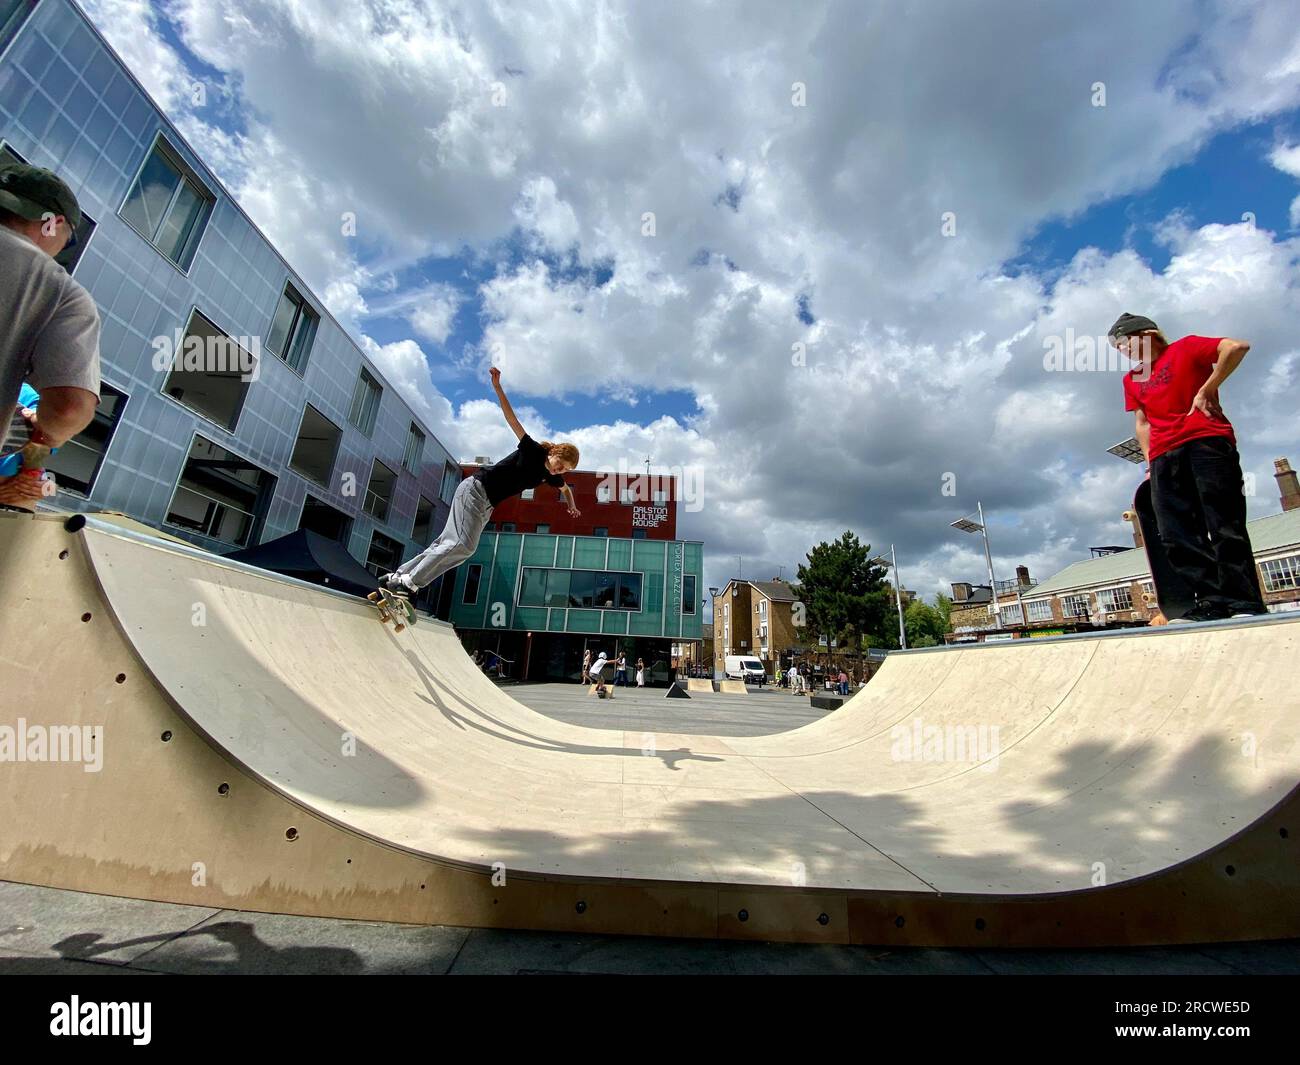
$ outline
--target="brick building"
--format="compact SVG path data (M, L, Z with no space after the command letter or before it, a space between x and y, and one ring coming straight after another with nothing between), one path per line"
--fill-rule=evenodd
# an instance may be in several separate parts
M487 531L595 536L635 539L672 540L676 538L676 480L672 476L598 472L577 470L564 475L581 516L572 519L558 490L544 484L495 506ZM474 462L462 465L462 474L468 477L492 462L481 455Z
M745 655L757 658L772 675L780 658L798 645L793 618L793 608L797 598L791 585L784 580L748 581L733 579L713 597L714 641L712 660L715 674L720 676L725 670L726 655Z

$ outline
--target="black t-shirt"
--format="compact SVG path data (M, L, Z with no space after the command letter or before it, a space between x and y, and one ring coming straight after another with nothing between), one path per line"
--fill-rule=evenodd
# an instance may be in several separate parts
M526 489L535 487L544 482L557 488L563 487L566 483L560 475L552 474L546 469L547 451L526 433L520 439L517 449L495 464L473 474L477 479L481 480L490 502L494 506Z

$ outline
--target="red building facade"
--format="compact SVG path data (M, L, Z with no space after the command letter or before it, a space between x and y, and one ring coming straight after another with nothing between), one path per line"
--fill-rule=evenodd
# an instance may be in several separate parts
M496 531L672 540L676 539L676 480L671 476L607 472L573 471L565 475L581 515L575 518L569 516L565 502L557 489L544 484L522 496L506 500L495 507L487 531ZM480 463L462 465L462 475L471 476L481 467Z

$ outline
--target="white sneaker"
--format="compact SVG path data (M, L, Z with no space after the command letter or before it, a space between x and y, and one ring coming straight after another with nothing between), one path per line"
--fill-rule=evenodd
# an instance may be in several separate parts
M1240 613L1236 613L1230 616L1234 619L1247 618L1261 616L1252 612L1242 612Z
M391 591L409 595L417 594L418 590L407 575L394 572L383 576L381 580L382 585Z

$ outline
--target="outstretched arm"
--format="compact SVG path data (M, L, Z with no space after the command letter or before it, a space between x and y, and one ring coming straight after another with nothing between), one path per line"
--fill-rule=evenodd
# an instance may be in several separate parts
M570 486L566 484L559 490L566 504L569 515L575 517L580 516L581 512L576 506L574 495Z
M525 435L525 431L515 414L500 384L500 369L494 366L490 371L494 389L503 412L508 423L516 435L517 439L521 439Z

